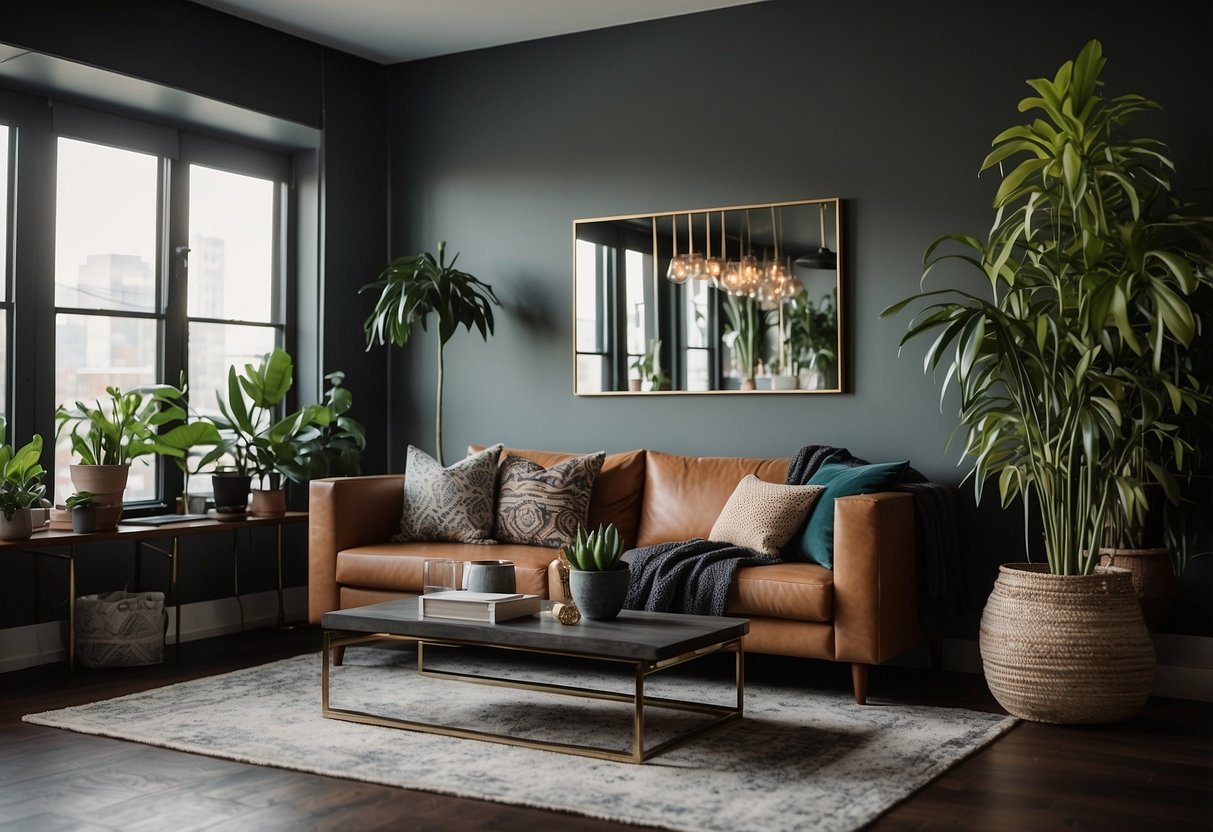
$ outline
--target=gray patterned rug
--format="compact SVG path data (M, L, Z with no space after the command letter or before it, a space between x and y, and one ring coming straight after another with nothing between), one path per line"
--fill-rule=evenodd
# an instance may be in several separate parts
M110 700L23 717L27 722L241 761L414 789L578 813L598 818L678 830L851 830L863 825L1014 725L1011 718L963 710L894 705L872 698L866 707L856 706L847 695L767 682L747 685L745 719L699 736L640 766L325 719L320 716L320 656L314 654ZM629 705L419 677L410 668L413 652L351 647L344 666L333 670L332 705L531 737L628 748L631 723ZM427 666L627 691L631 674L591 667L453 650L427 652ZM731 674L720 665L703 672L649 677L646 694L728 703L732 694ZM646 712L649 745L698 718L652 708Z

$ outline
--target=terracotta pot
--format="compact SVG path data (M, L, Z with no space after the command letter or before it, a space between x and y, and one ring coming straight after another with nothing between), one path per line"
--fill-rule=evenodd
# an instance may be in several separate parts
M264 517L279 516L284 515L286 508L285 490L272 490L252 489L251 515Z
M1105 548L1100 550L1100 565L1124 568L1130 572L1134 590L1140 604L1146 625L1150 632L1154 632L1165 616L1178 590L1178 582L1173 569L1169 552L1166 548L1132 549Z
M70 475L75 491L91 491L96 509L96 531L114 530L120 521L123 508L123 497L129 475L130 465L94 465L72 464L70 468Z
M1155 666L1155 653L1127 569L1096 567L1095 575L1083 576L1052 575L1044 564L1011 564L1002 566L981 620L979 642L987 684L998 702L1012 715L1034 721L1069 724L1118 722L1136 715L1151 693Z

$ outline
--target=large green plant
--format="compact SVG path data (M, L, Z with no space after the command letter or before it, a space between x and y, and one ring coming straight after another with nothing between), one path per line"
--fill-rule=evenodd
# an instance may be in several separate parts
M0 447L0 511L11 521L16 511L28 508L42 499L47 488L42 481L45 472L40 463L43 446L42 436L35 434L29 443L17 450L6 444Z
M806 369L819 371L832 378L837 359L838 335L838 324L836 308L836 290L824 293L815 302L806 290L785 305L788 321L788 341L792 360Z
M921 298L937 298L915 317L902 343L929 333L935 337L926 353L925 368L933 370L946 360L945 391L953 382L960 393L960 422L980 499L982 483L996 477L1004 506L1017 497L1038 502L1048 563L1055 574L1086 574L1092 569L1110 511L1139 515L1146 503L1141 479L1148 474L1174 495L1173 469L1182 469L1191 451L1178 426L1180 418L1209 419L1209 382L1191 372L1191 352L1209 324L1192 309L1191 296L1210 285L1209 219L1187 216L1169 191L1172 164L1161 141L1126 137L1119 131L1133 117L1158 105L1137 95L1102 98L1099 76L1105 62L1099 42L1090 42L1052 78L1028 81L1035 94L1020 102L1019 109L1038 117L998 134L981 170L1016 160L995 195L996 219L986 240L958 234L944 236L927 249L923 279L942 261L955 257L976 267L990 283L988 298L957 289L923 291L885 310L886 316ZM959 244L959 253L937 254L944 243Z
M347 414L353 406L352 392L344 386L345 373L341 371L335 371L324 376L330 385L325 394L324 403L310 408L311 426L299 434L296 457L280 464L281 469L292 481L301 482L320 477L356 475L360 473L362 453L366 443L364 427Z
M753 382L766 332L770 325L770 312L761 308L758 300L754 297L723 292L726 312L724 323L725 332L722 339L733 353L743 381Z
M106 388L107 399L96 399L91 406L77 400L73 408L62 404L56 411L57 437L70 427L69 438L73 452L84 465L124 465L141 456L160 454L172 457L183 457L190 446L188 432L192 430L181 424L163 434L159 431L168 424L186 420L182 389L166 384L156 384L137 388L125 393L112 386Z
M419 322L423 330L427 329L427 321L430 311L437 316L439 337L435 431L436 459L442 464L442 420L444 377L444 347L461 325L470 332L474 326L485 341L494 331L494 319L491 305L500 304L491 287L473 276L455 268L458 254L448 264L445 259L445 242L439 242L437 259L428 252L393 259L375 282L363 286L359 291L375 290L380 293L371 314L363 325L368 350L375 344L391 344L402 347L408 340L414 323Z

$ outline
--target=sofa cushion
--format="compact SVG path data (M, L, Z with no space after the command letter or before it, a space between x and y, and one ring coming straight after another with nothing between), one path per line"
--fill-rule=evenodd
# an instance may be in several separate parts
M909 461L853 466L826 462L809 478L809 483L824 486L825 490L811 512L803 530L785 551L785 559L804 559L829 568L833 568L835 514L834 503L837 498L885 491L898 481Z
M810 485L787 485L764 482L752 474L747 474L738 484L721 511L709 535L709 540L726 542L753 550L775 559L801 525L825 487Z
M446 468L420 449L409 444L407 451L406 469L403 487L403 506L399 532L391 539L395 542L427 540L473 543L493 543L492 537L495 505L497 464L502 446L496 445L470 456Z
M605 453L600 453L577 457L548 468L522 457L506 457L499 466L498 497L494 536L501 543L556 547L572 543L579 528L587 523L589 504L594 484L604 462Z
M354 547L337 553L336 581L340 585L413 593L421 593L423 562L428 558L464 561L482 560L486 550L478 544L420 542L388 543ZM499 545L492 550L492 557L512 561L515 565L517 591L547 597L547 566L556 557L552 549L531 546Z
M645 450L636 450L607 454L592 493L586 527L592 528L612 523L616 525L627 549L633 547L637 538L645 481ZM529 459L545 467L549 467L573 458L580 454L527 449L505 448L502 453L502 459L512 456ZM468 453L484 450L484 446L471 445Z
M833 572L817 564L797 563L774 563L769 565L745 566L738 569L733 586L729 592L728 615L767 617L804 621L829 622L833 620Z
M788 460L734 457L695 457L648 451L645 456L645 484L637 546L648 546L666 542L686 540L697 537L708 538L715 521L740 480L748 474L753 474L763 481L782 484L786 479Z

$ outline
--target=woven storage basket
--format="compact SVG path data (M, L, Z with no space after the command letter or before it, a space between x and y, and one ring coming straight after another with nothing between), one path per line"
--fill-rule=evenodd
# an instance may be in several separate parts
M160 663L163 659L163 648L166 623L163 592L129 593L118 591L106 594L81 596L76 601L76 644L77 654L83 666L95 668L136 666Z
M1150 632L1154 632L1165 617L1178 590L1178 582L1172 565L1169 551L1164 548L1139 549L1103 548L1100 552L1100 565L1124 568L1130 572L1135 593L1140 604L1145 622Z
M1151 692L1156 657L1127 569L1100 567L1090 576L1062 576L1050 574L1044 564L1003 564L981 619L980 647L987 684L997 700L1011 715L1035 721L1068 724L1117 722L1136 715Z

